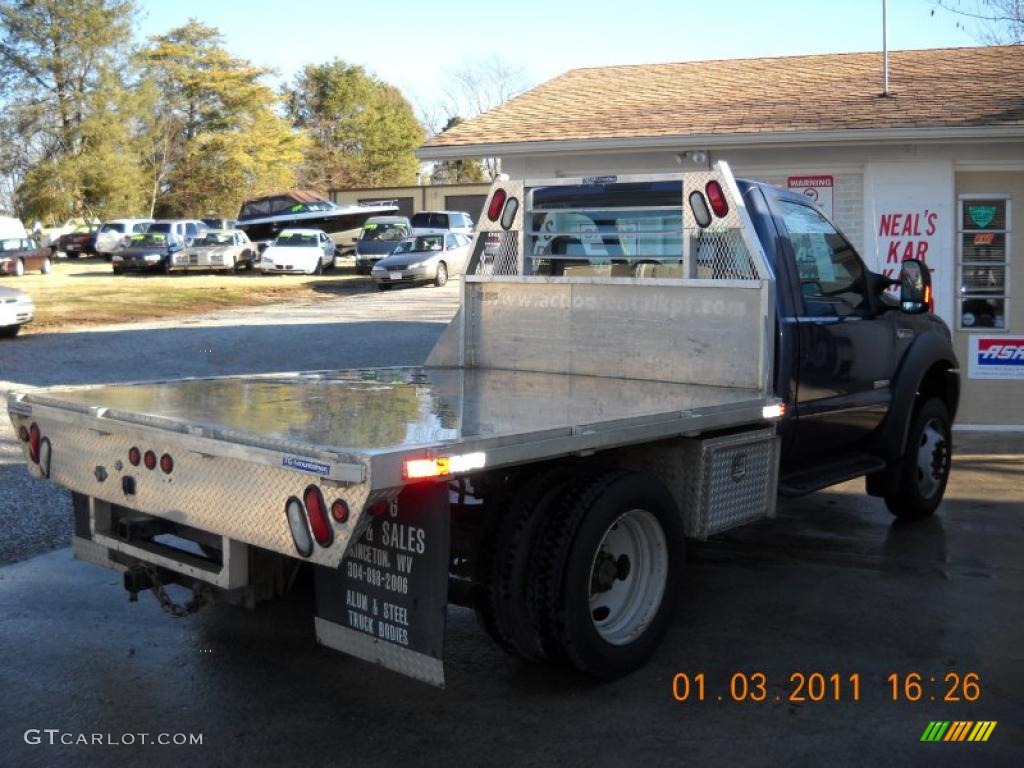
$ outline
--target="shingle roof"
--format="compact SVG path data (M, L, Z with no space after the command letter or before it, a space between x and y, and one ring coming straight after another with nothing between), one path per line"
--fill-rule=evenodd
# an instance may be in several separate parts
M726 135L892 128L939 128L989 126L1024 126L1024 46L995 46L889 52L891 96L882 97L882 56L878 52L690 62L577 69L561 75L500 106L428 140L423 149L554 141L648 137Z

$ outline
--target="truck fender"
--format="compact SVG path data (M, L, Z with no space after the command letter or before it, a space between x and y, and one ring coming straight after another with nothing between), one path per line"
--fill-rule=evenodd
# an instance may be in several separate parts
M928 329L918 335L904 355L891 385L892 395L889 411L875 438L875 445L880 455L890 461L897 459L903 455L910 425L919 394L941 397L950 412L951 418L955 417L959 396L960 387L957 361L950 341L935 330Z

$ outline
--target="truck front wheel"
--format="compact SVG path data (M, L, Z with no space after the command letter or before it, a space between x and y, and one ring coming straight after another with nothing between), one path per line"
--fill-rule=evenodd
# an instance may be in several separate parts
M951 427L948 409L939 398L931 398L923 403L914 416L908 436L907 449L899 465L895 467L895 483L893 489L885 495L885 503L893 514L902 519L919 519L931 515L942 500L950 471L952 451Z
M611 471L587 478L567 489L538 542L541 547L531 591L544 638L549 647L547 657L556 658L558 650L576 669L599 679L614 679L641 667L656 649L671 622L678 579L684 556L681 518L672 497L657 479L633 472Z

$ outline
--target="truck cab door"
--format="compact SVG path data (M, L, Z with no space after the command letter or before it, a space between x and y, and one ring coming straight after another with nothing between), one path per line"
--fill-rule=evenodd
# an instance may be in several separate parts
M796 395L797 425L790 458L834 456L852 451L881 424L891 399L890 379L893 371L895 335L891 316L880 310L869 288L865 266L847 240L815 207L794 200L781 199L774 202L790 246L784 250L799 281L799 315L791 320L797 324L798 353L796 367L797 390Z

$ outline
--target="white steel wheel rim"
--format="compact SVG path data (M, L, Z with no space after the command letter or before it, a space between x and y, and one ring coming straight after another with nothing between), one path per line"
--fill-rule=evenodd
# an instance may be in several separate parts
M917 457L917 470L918 486L924 498L931 498L937 491L948 470L949 460L948 444L944 430L937 419L931 419L925 426L922 432Z
M589 609L594 626L600 637L609 644L621 646L635 641L649 627L662 603L668 576L668 551L667 540L660 524L654 515L644 509L631 509L617 518L605 532L592 560L589 589Z

